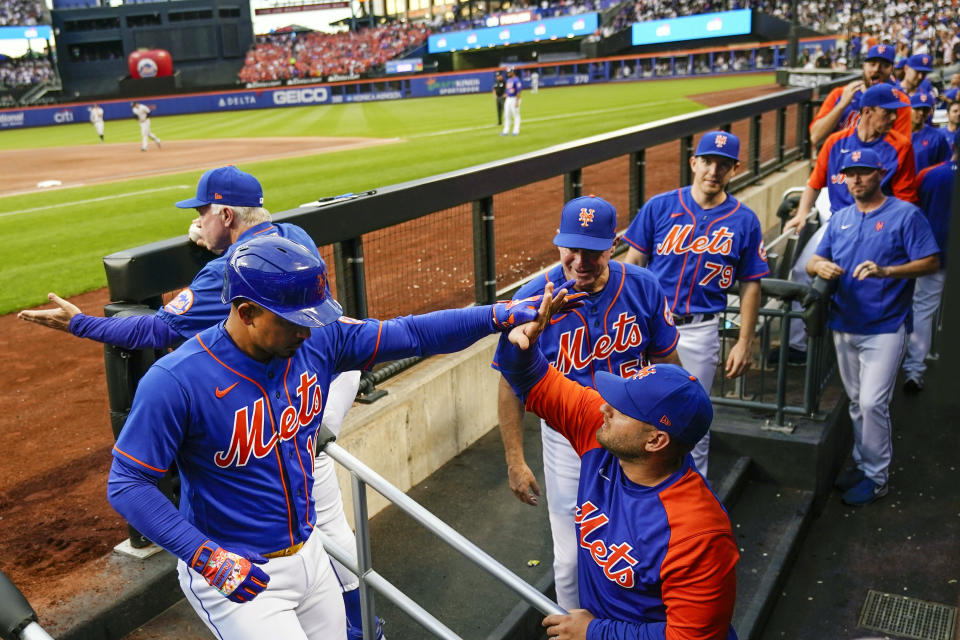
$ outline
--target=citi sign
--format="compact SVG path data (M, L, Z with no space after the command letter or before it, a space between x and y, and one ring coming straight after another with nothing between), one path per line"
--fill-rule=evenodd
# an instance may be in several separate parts
M273 94L273 103L276 105L292 105L301 104L324 103L328 101L329 97L328 89L325 87L316 87L312 88L307 88L275 91Z
M74 116L72 110L63 110L55 112L53 118L55 123L69 123L74 121Z

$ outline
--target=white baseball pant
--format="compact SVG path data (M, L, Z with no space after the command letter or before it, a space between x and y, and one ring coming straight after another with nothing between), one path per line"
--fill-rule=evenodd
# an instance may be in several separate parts
M151 127L149 118L139 122L141 135L141 149L145 151L148 145L148 139L154 140L159 146L160 142L159 138L151 132Z
M871 480L880 485L886 484L892 455L892 431L889 408L900 362L906 346L906 330L902 325L897 332L871 335L833 332L840 375L849 400L849 412L853 428L854 440L853 457L857 466Z
M501 135L507 135L510 131L512 121L512 134L515 135L519 134L521 120L520 115L519 102L519 98L515 96L505 98L504 108L503 127Z
M946 276L946 270L941 270L936 273L916 278L913 302L913 331L909 336L906 353L902 368L908 377L921 378L925 372L926 366L925 359L930 349L932 342L934 316L940 304Z
M567 439L541 420L541 433L545 490L553 544L554 559L553 564L557 601L560 606L568 611L579 607L578 582L578 543L574 518L580 473L580 458Z
M260 640L269 637L297 640L326 640L346 638L346 620L340 587L319 536L311 535L302 549L294 555L271 559L260 567L271 577L268 587L251 601L244 603L231 602L180 559L177 564L180 585L187 600L212 633L221 640Z
M827 223L823 223L813 235L804 247L796 261L790 273L790 281L810 286L813 281L813 277L806 273L806 264L815 253L827 228ZM807 336L805 326L802 320L792 319L789 332L789 347L805 352L807 348ZM802 312L802 306L799 302L793 301L791 309Z
M677 351L683 367L698 379L709 395L719 361L720 351L719 328L719 320L715 318L707 321L692 323L678 326L679 337ZM710 436L709 430L693 449L692 455L697 468L705 478L707 474Z
M94 127L96 132L99 136L103 136L104 132L104 120L97 120L92 123Z

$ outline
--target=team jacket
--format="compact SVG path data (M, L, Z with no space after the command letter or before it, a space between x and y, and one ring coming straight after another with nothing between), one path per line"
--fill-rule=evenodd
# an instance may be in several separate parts
M610 278L602 290L583 299L584 305L565 314L554 316L540 339L545 356L565 375L588 387L595 387L594 377L597 371L607 371L623 377L628 377L647 364L650 357L665 357L675 350L679 337L662 290L655 277L645 269L611 260L609 264ZM542 294L547 282L553 282L556 290L566 280L561 266L557 266L542 277L533 280L522 287L513 298L520 299Z
M231 550L244 549L266 554L306 540L313 526L312 472L313 446L331 381L337 372L371 367L375 362L462 349L493 330L490 307L478 307L381 321L344 318L328 326L312 330L312 335L291 357L262 363L251 359L234 345L222 323L203 331L152 366L139 383L131 411L113 451L114 461L109 480L109 496L114 508L147 537L189 563L193 554L207 539ZM178 466L182 483L179 515L154 484L173 463Z
M128 348L159 348L171 346L227 318L230 304L221 302L224 273L230 257L237 247L248 240L261 235L277 235L302 244L319 258L316 244L304 230L292 224L264 222L245 230L231 246L221 256L210 261L199 271L188 288L184 289L172 300L154 315L117 318L107 318L78 314L71 319L69 329L74 335Z
M909 97L897 87L896 93L898 97L905 105L897 110L897 116L893 126L894 130L909 138L911 133L911 113ZM856 126L859 119L860 103L863 91L857 91L850 103L843 111L834 132ZM836 106L840 99L843 91L843 85L833 89L827 96L811 122L811 130L814 123L826 116Z
M881 266L898 265L939 253L939 249L925 217L916 206L889 196L881 207L866 214L861 213L855 204L835 212L815 253L833 262L845 270L838 280L837 289L831 297L827 326L837 331L858 334L894 333L904 324L908 333L913 330L911 313L914 279L870 278L858 281L853 278L854 268L865 260L871 260Z
M911 140L915 158L917 173L929 167L943 162L949 158L951 154L949 145L940 130L926 124L921 130L912 133Z
M709 210L702 210L692 197L690 186L657 195L646 202L624 234L623 239L634 248L649 256L648 268L657 278L665 292L671 311L679 315L698 313L718 313L725 309L727 290L737 281L757 280L770 274L759 221L755 213L730 194L723 203Z
M679 470L655 487L638 485L625 476L617 458L600 446L594 436L604 422L599 409L604 402L598 392L567 379L549 364L537 347L524 353L502 338L496 354L502 371L529 410L544 418L569 440L582 459L575 520L578 539L578 581L581 606L597 617L588 626L587 640L642 639L687 640L736 636L731 624L736 592L735 568L739 555L727 513L687 455Z
M947 255L946 253L951 212L952 193L957 174L957 163L948 163L944 162L921 171L917 179L920 198L920 207L927 219L934 237L940 250L941 269L945 268Z
M916 167L910 140L893 131L869 143L861 142L854 127L830 134L817 156L816 164L808 180L808 186L817 190L827 187L832 211L836 212L855 203L845 184L845 177L840 168L844 154L855 153L860 149L871 148L878 154L886 172L881 184L883 193L914 204L918 201L915 187Z

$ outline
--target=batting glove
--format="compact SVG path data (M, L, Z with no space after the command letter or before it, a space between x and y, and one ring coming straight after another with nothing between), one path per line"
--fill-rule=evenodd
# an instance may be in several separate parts
M262 556L250 553L251 559L219 547L214 548L205 544L195 555L191 568L201 574L207 582L231 601L242 603L251 600L266 588L270 578L257 564L264 564L267 560Z
M538 295L518 300L499 301L492 305L494 327L498 330L509 330L518 325L536 320L543 295ZM560 312L565 312L577 307L583 306L582 298L589 295L585 292L576 292L567 296ZM557 287L555 291L565 290L569 293L573 291L574 280L570 280Z

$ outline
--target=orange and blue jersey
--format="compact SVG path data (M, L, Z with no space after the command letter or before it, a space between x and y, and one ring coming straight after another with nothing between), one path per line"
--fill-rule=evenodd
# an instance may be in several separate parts
M816 190L827 188L833 213L853 204L853 198L845 184L845 175L839 170L845 155L864 149L871 149L878 154L885 170L881 185L882 192L908 202L914 203L918 201L915 184L916 168L911 141L893 130L869 143L861 141L854 127L830 135L818 153L815 166L808 180L808 186Z
M941 269L945 268L947 257L946 252L948 241L950 219L953 209L951 205L954 185L957 174L957 162L944 162L927 168L920 172L917 179L921 210L927 219L934 237L940 250L940 263Z
M539 340L546 357L565 375L589 387L594 387L596 371L606 371L622 377L628 377L650 362L650 358L666 357L675 350L679 338L662 289L656 278L648 270L611 259L609 266L609 278L603 289L582 299L583 306L553 317ZM558 266L520 288L513 299L521 299L542 294L547 283L553 281L556 291L566 280L562 267Z
M211 539L223 547L269 553L306 541L314 525L314 507L312 495L314 447L331 380L341 371L365 369L377 362L463 349L493 330L490 307L475 307L383 321L343 318L325 327L312 329L311 335L291 357L260 362L250 358L235 345L222 323L201 332L172 353L157 361L140 380L130 413L115 446L109 484L110 503L143 534L187 562L201 545ZM156 489L155 482L175 463L181 478L180 514Z
M910 99L896 83L892 83L897 90L896 94L905 105L897 110L897 116L892 129L909 138L911 131ZM860 102L863 92L858 90L851 101L843 111L833 132L841 131L855 126L859 118ZM839 103L843 90L843 86L832 89L811 121L811 129L813 124L827 115Z
M718 313L725 309L727 291L737 281L758 280L769 274L761 227L756 214L730 194L719 206L704 210L695 202L689 186L655 196L646 202L622 237L629 245L648 256L647 268L656 276L664 290L672 313L682 315L697 313Z
M828 326L835 331L866 335L894 333L903 325L908 333L912 330L912 303L914 279L876 278L854 279L853 274L858 265L869 259L881 266L898 265L937 254L939 249L926 219L916 205L888 196L881 206L865 214L854 204L834 213L816 250L816 254L839 265L844 271L830 300Z
M917 173L927 168L945 161L950 158L951 152L950 146L940 130L929 125L925 125L921 130L913 132L911 138L915 159Z
M595 616L587 628L587 640L737 638L731 623L736 593L735 569L739 556L728 515L703 477L696 470L689 454L676 471L655 486L638 485L627 477L616 457L597 443L596 432L604 425L600 408L604 401L597 391L568 379L549 365L537 346L524 353L502 338L496 356L502 371L516 393L525 399L527 410L539 415L568 439L582 459L575 522L578 541L578 580L580 605Z

